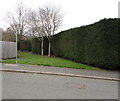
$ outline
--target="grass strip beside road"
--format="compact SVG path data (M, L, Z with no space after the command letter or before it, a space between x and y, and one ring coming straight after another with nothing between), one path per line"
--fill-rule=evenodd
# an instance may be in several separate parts
M94 67L79 63L74 62L69 60L59 58L44 56L39 55L28 53L30 52L19 52L18 64L23 64L38 65L47 66L62 67L72 68L79 69L90 69L95 70L99 68ZM16 63L15 59L8 59L10 60L5 60L1 62L3 63Z

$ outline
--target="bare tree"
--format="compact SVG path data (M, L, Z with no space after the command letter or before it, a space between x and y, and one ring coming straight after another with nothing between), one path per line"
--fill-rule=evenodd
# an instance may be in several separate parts
M31 10L22 3L19 3L17 6L16 11L13 13L9 11L7 13L7 19L6 20L9 24L12 29L17 33L18 37L19 44L20 42L21 44L22 35L24 34L27 27L28 17L28 12Z
M41 19L39 19L37 12L33 11L30 12L29 21L29 28L32 36L34 36L38 37L38 38L41 42L41 55L44 55L43 51L44 53L43 48L43 44L45 35L43 31L43 27L41 25Z
M0 29L0 41L2 41L2 37L3 33L4 30L1 28Z
M60 12L60 9L56 7L52 6L50 4L43 7L44 8L39 8L39 15L38 16L41 21L42 30L46 35L47 39L48 37L49 45L48 52L48 56L51 56L51 42L52 38L55 33L55 32L59 27L61 24L62 20L62 16Z
M31 10L29 13L28 27L28 29L27 34L32 37L37 37L36 31L37 33L36 29L37 23L37 17L36 12Z

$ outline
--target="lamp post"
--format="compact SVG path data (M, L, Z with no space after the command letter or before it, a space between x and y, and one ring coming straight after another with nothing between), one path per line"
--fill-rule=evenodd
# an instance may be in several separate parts
M16 31L16 65L18 63L17 58L17 28Z

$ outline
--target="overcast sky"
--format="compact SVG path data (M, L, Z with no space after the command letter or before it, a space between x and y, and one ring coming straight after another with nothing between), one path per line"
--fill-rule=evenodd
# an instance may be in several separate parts
M0 3L0 27L3 28L7 27L8 26L6 22L5 21L5 12L10 11L14 12L17 3L22 2L26 4L28 6L34 8L32 9L37 9L37 8L42 6L46 4L47 3L51 3L56 6L60 7L62 12L64 15L63 23L59 31L68 29L70 28L79 27L79 26L91 24L100 20L100 19L107 18L117 18L118 16L118 1L120 0L2 0Z

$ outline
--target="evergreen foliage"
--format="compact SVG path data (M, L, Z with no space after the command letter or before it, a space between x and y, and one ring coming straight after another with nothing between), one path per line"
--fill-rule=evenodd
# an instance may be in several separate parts
M53 36L52 42L51 45L51 49L52 55L64 58L81 63L82 63L98 67L106 69L119 69L120 65L119 63L120 57L120 47L119 49L120 43L120 20L119 18L115 18L113 19L104 19L100 21L90 25L84 26L63 31ZM41 41L37 38L33 38L33 39L25 41L22 41L22 48L19 50L26 51L30 51L33 53L37 54L41 54ZM44 38L44 55L47 55L48 53L48 39L46 38Z
M120 66L118 59L119 52L118 51L118 45L120 44L118 36L120 33L118 33L118 29L120 29L120 25L118 27L118 22L120 23L120 19L116 19L104 19L96 23L89 25L71 29L66 31L63 31L58 34L54 36L52 43L52 53L53 55L62 57L78 62L103 68L108 69L118 69Z

